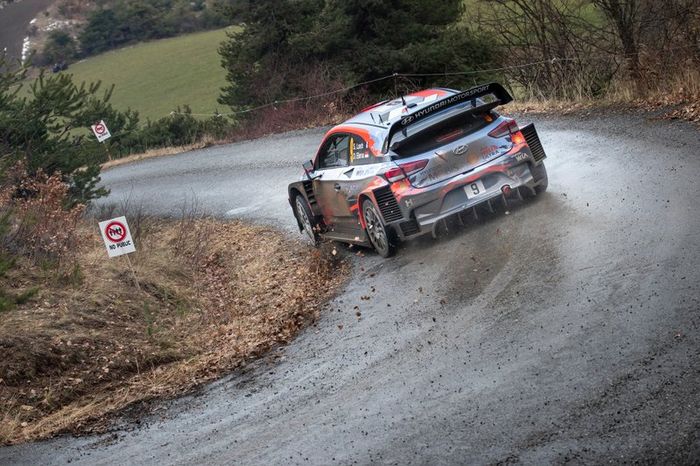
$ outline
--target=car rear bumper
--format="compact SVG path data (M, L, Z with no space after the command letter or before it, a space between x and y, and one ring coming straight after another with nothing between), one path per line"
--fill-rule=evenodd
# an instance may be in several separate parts
M534 160L528 148L516 154L505 155L471 171L421 190L415 190L409 195L399 197L398 202L403 217L401 221L387 222L394 227L398 235L404 240L430 233L434 234L439 224L446 219L481 206L485 206L492 210L494 202L503 202L509 197L521 197L520 190L525 189L532 191L543 181L535 178L531 169L532 165L541 163ZM481 181L485 189L477 195L470 198L466 191L475 181Z

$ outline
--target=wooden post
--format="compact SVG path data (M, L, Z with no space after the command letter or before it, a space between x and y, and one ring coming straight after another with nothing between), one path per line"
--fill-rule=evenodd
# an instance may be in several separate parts
M134 268L130 260L129 254L124 254L127 260L128 264L129 267L131 271L138 290L140 292L141 290L139 282Z

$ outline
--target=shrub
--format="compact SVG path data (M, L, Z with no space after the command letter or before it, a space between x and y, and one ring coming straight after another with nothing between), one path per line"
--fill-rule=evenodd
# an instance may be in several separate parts
M20 180L5 184L0 195L0 210L4 224L0 230L3 248L7 257L11 257L12 253L27 256L33 259L58 263L70 257L73 252L79 249L81 242L77 226L85 208L83 204L71 205L69 193L70 187L64 182L60 173L56 173L50 176L40 171L30 177L21 165L17 165L11 170L13 178Z
M191 110L188 106L184 106L172 114L154 121L148 120L143 127L133 129L127 134L108 143L115 153L122 157L134 153L142 153L151 149L196 144L206 138L221 139L228 135L232 129L232 122L223 115L216 115L203 120L196 118L192 115Z
M40 65L49 65L69 61L75 57L77 51L75 39L67 32L60 30L52 30L49 34L43 50L40 56L34 59Z

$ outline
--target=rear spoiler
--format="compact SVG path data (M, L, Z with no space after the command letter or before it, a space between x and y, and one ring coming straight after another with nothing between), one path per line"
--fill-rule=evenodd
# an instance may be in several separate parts
M470 89L447 97L421 109L398 120L390 126L388 135L385 141L383 153L387 152L389 142L396 133L404 130L409 126L447 108L461 104L467 101L473 101L473 108L469 109L469 112L489 110L501 105L507 104L513 100L512 96L499 84L495 82L474 87ZM476 99L490 94L493 94L497 100L476 108Z

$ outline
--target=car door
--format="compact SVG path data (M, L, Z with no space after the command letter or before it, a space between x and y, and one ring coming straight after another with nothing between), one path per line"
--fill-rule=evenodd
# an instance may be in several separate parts
M347 185L350 180L348 173L352 174L352 167L350 167L350 135L342 133L330 135L322 145L316 161L316 171L319 176L314 179L313 184L314 192L326 224L332 231L346 230L350 213L346 195Z

